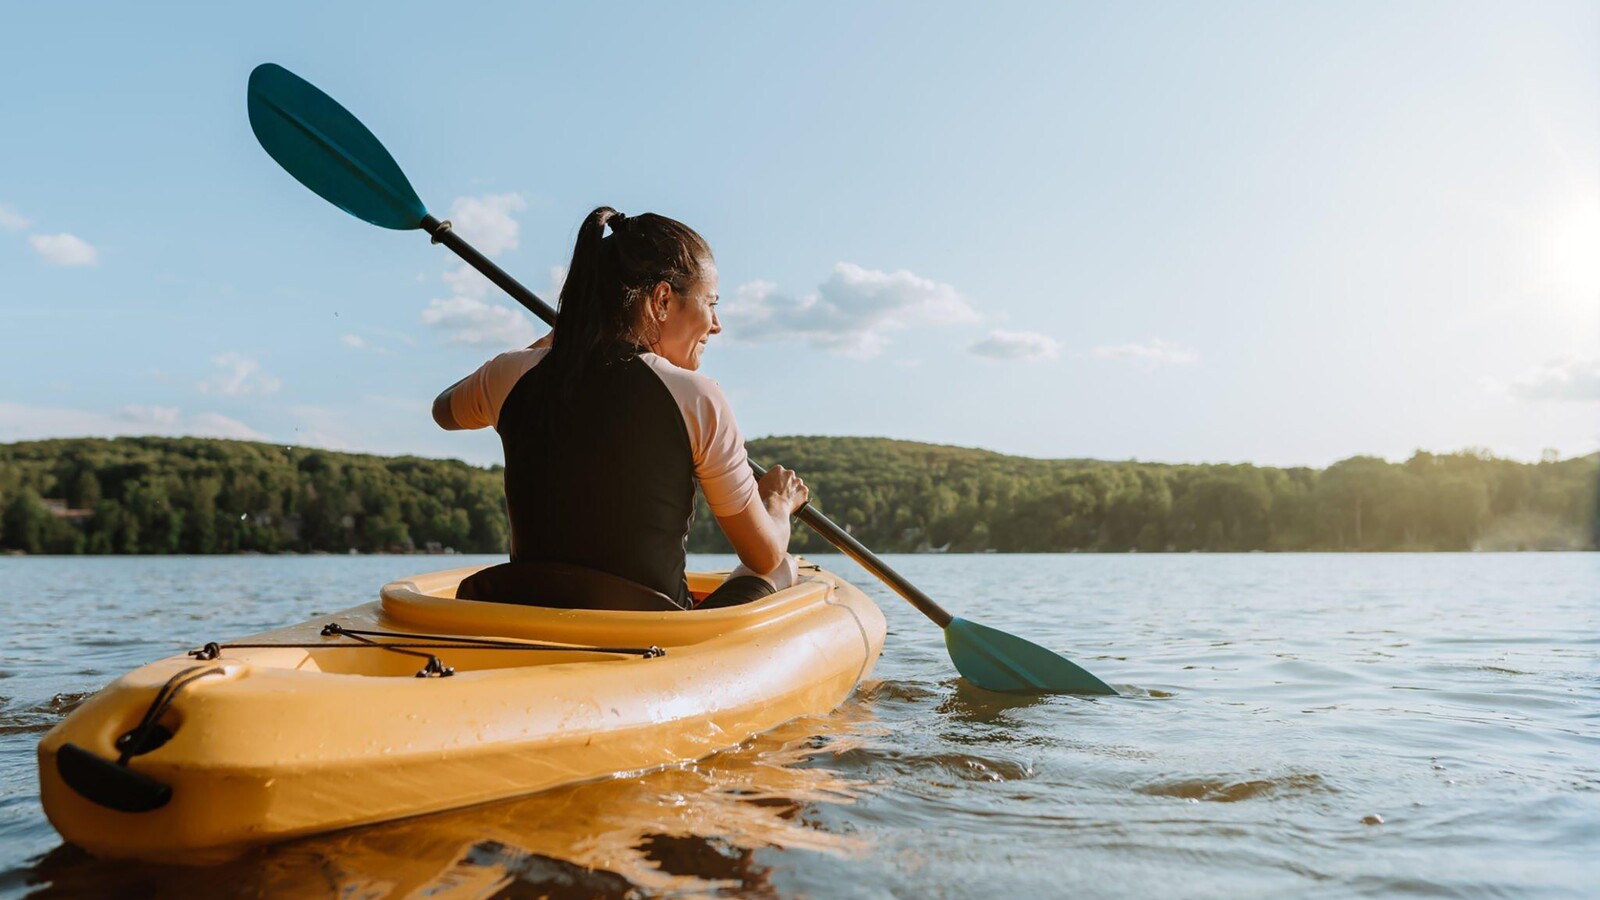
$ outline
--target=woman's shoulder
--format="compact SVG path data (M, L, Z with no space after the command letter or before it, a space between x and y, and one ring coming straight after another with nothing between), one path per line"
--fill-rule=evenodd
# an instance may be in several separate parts
M524 374L539 364L549 353L549 347L515 348L499 354L483 365L487 375L494 381L509 382L506 386L506 390Z
M531 367L547 356L550 351L549 346L536 346L508 350L497 355L490 361L508 365L521 365Z
M699 372L681 368L657 354L648 352L639 355L639 359L652 369L675 396L686 395L710 398L720 404L726 402L724 394L719 384L709 376Z
M694 455L697 475L714 509L719 508L725 493L737 489L724 482L730 477L742 493L745 487L738 473L749 476L744 456L743 439L725 395L716 381L705 374L681 368L654 353L644 353L637 358L649 367L667 388L682 415ZM742 499L735 508L742 510L744 503Z

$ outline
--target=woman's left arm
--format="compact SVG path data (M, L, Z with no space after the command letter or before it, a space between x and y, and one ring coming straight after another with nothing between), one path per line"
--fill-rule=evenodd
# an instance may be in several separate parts
M473 376L469 375L447 388L437 396L432 405L432 415L435 421L442 429L450 431L463 430L467 427L457 422L452 406L452 393Z

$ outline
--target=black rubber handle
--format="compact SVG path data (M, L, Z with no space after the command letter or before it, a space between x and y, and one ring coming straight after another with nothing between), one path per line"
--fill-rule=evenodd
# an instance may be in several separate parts
M173 796L171 787L149 776L95 755L71 743L65 743L56 753L57 770L65 783L80 795L97 804L116 811L131 813L149 812L165 806Z

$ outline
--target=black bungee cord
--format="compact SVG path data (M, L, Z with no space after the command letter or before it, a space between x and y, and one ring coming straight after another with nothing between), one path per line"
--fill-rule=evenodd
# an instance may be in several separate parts
M637 656L647 659L664 656L666 651L658 646L638 647L609 647L531 643L488 638L349 629L337 623L328 623L320 632L323 637L348 637L358 643L344 644L323 642L267 643L244 642L228 643L208 642L200 649L188 651L188 655L198 660L208 661L219 658L223 650L257 648L338 649L376 648L427 659L426 665L415 674L418 678L447 677L455 674L455 668L446 665L435 654L416 652L420 650L455 649L507 650L560 652L590 652ZM402 640L380 641L372 638L397 638Z

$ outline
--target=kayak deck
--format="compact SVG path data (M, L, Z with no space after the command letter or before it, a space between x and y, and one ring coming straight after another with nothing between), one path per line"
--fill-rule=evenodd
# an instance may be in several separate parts
M454 589L470 567L389 583L379 601L230 643L304 646L234 646L223 642L214 661L174 656L135 670L101 691L50 732L40 744L41 799L62 836L99 855L204 863L288 837L489 801L622 772L649 769L704 757L800 715L828 712L843 701L876 660L886 632L882 612L854 586L826 572L750 605L719 610L646 613L555 609L455 600ZM114 766L118 738L131 733L176 676L212 670L187 682L158 720L169 736L160 746L127 759L126 769L170 789L170 800L143 813L112 810L63 780L61 750L67 745ZM401 652L359 646L348 634L324 635L329 622L347 631L421 635L370 641L446 644ZM573 647L538 650L460 646L449 637ZM454 672L449 677L415 678L429 654ZM703 593L724 575L691 575L691 589ZM662 656L597 651L596 646L639 651L658 646Z

